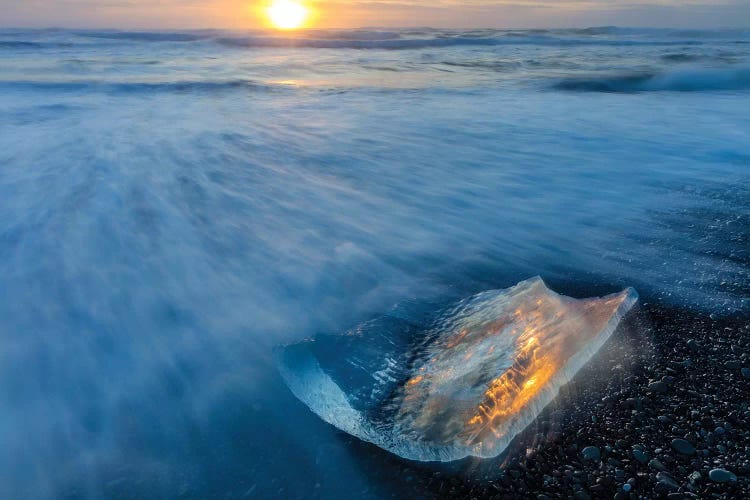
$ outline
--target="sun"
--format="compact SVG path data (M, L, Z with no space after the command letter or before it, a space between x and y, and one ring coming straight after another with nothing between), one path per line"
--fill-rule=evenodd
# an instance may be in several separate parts
M299 2L295 0L273 0L271 4L267 9L267 15L272 25L277 28L287 30L299 28L303 26L309 15L309 9Z

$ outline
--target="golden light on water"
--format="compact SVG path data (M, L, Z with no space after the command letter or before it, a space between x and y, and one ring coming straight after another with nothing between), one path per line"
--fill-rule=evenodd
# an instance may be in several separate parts
M269 20L272 26L278 29L287 30L303 28L310 15L310 9L298 1L294 0L274 0L266 11Z

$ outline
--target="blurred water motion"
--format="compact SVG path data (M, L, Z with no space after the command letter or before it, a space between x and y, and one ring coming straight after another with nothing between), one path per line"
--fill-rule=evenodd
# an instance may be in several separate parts
M424 320L402 310L418 299L430 312L482 291L504 288L538 273L554 290L576 297L598 296L633 285L646 303L666 303L698 314L731 315L750 306L750 115L747 111L750 57L747 31L601 30L504 31L398 30L312 31L294 40L283 34L211 31L155 33L54 30L0 30L0 406L0 498L223 498L262 497L321 498L402 496L414 486L371 445L366 450L307 410L286 388L273 363L272 347L323 333L341 332L388 313L378 327L424 332ZM346 393L366 401L365 380L342 383ZM341 357L351 346L343 344L316 356ZM408 381L397 366L376 375Z

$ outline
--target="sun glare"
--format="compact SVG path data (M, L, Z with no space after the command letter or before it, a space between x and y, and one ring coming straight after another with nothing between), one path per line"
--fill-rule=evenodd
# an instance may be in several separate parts
M299 28L303 26L309 15L309 9L299 2L294 0L273 0L272 4L268 7L267 12L268 17L272 25L277 28L286 30Z

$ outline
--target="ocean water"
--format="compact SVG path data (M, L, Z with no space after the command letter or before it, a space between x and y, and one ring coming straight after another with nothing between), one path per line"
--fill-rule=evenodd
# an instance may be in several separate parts
M635 286L643 300L716 316L745 314L750 300L750 32L597 28L582 30L491 31L397 30L315 31L293 36L259 32L0 31L0 407L0 496L4 498L310 498L421 496L396 461L323 423L291 395L273 364L273 347L320 333L342 332L402 304L450 301L540 275L555 289L581 298Z

